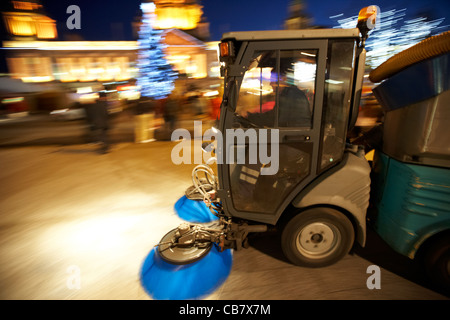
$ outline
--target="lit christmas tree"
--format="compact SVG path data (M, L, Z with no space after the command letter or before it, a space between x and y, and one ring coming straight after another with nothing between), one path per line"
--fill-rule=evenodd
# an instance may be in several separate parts
M139 41L138 39L139 48L137 64L139 69L140 74L137 80L137 84L141 87L141 96L148 97L157 100L167 98L174 89L174 82L176 75L171 66L164 57L164 50L165 46L162 41L163 40L162 31L153 29L154 22L156 21L155 4L150 2L140 4L141 9L143 14L141 26L139 32Z

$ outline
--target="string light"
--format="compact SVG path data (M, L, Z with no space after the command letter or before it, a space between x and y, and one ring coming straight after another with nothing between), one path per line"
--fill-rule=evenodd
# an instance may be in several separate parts
M382 10L377 20L377 25L375 29L369 33L369 37L366 43L367 56L366 63L370 68L374 69L392 56L414 45L430 36L435 35L448 29L449 25L442 25L444 18L429 21L426 17L420 17L411 19L407 19L406 8L398 10L396 9L385 11ZM342 12L329 18L336 21L338 25L333 28L354 28L357 23L357 16L345 17Z

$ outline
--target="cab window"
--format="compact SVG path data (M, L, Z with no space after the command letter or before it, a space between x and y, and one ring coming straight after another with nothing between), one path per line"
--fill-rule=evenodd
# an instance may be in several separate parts
M314 101L315 82L317 65L317 50L284 50L280 52L280 70L279 81L277 89L278 97L278 127L306 127L311 128L312 124L312 116Z
M276 93L271 85L278 82L276 69L277 61L277 51L273 50L271 51L256 51L241 84L237 103L236 112L237 115L246 119L252 124L259 127L273 127L275 124L275 113ZM241 123L244 127L246 123Z
M314 97L317 63L317 50L271 50L267 51L256 51L241 84L236 110L237 118L243 118L250 124L257 127L300 127L311 128L314 102ZM241 123L245 127L245 120Z
M327 64L327 68L323 109L322 130L322 140L321 157L319 165L320 170L324 170L331 166L342 158L344 148L346 141L346 133L348 122L348 115L350 107L352 79L354 64L355 41L332 41L329 50Z

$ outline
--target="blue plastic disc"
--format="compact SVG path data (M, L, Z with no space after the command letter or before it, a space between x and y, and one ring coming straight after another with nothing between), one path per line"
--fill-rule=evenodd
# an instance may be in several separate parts
M219 219L214 215L203 201L193 200L188 199L185 195L176 202L174 208L179 217L184 220L189 222L196 223L205 223L214 221Z
M141 271L141 283L147 293L155 300L179 300L200 299L212 293L225 282L230 273L232 265L232 252L230 249L220 252L217 245L213 244L213 246L208 254L203 258L195 263L183 265L177 265L171 264L163 260L159 255L157 248L152 249L144 262Z

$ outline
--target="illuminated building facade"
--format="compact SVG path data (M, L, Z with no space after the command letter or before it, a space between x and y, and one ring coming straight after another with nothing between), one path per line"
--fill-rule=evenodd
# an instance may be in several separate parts
M115 42L105 41L25 41L3 41L3 47L9 53L6 59L8 64L10 74L12 78L20 79L25 82L45 82L57 80L63 82L119 81L132 79L137 71L133 66L136 56L137 44L133 41L119 41Z
M11 40L45 40L57 38L56 21L46 16L42 4L40 4L38 0L32 1L2 1L1 7L2 15L2 24L8 36Z
M203 15L202 6L195 0L154 0L156 7L156 13L157 19L154 27L157 29L177 29L182 30L187 33L202 41L208 41L210 36L209 31L209 25Z
M138 45L137 41L57 41L56 22L45 15L44 9L39 0L8 1L2 0L1 8L3 35L2 48L3 60L7 66L3 73L8 73L11 78L33 83L54 82L69 84L72 89L77 84L82 87L91 82L120 82L129 81L133 82L138 73L136 66ZM164 29L167 59L179 73L186 74L188 78L197 79L203 79L209 77L218 77L218 62L216 46L212 48L200 38L205 39L209 38L209 27L202 16L202 7L194 0L155 0L158 18L157 23L158 28Z
M165 42L167 45L166 52L168 61L171 63L178 72L186 75L191 78L204 78L212 75L211 70L217 60L217 54L215 50L209 50L207 44L188 34L178 29L170 29L165 31Z
M188 78L201 79L208 77L218 77L218 65L217 46L212 46L206 41L210 38L209 28L209 24L203 15L202 7L197 0L154 0L156 7L155 13L157 17L154 28L164 30L164 41L166 45L166 58L179 73L187 75ZM141 17L137 17L133 24L136 32L139 28Z

